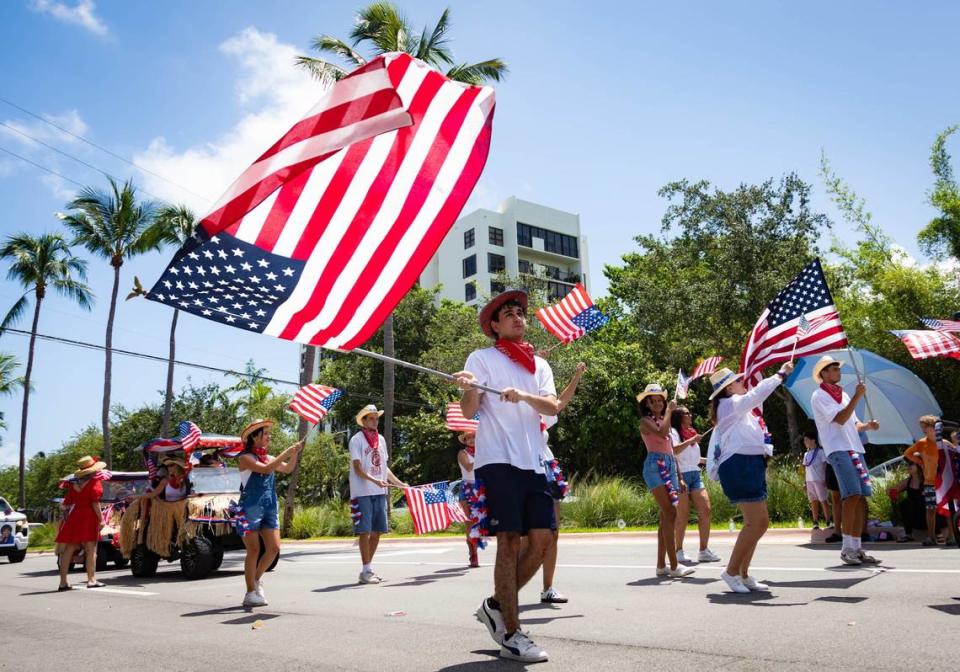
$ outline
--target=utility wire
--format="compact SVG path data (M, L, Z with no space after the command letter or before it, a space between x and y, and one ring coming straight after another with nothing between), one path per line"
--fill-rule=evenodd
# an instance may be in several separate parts
M175 365L188 367L246 378L251 378L286 385L290 385L300 388L300 382L276 378L259 374L251 374L241 371L220 368L186 361L174 360ZM37 333L36 337L41 340L59 343L91 350L105 351L105 346L93 343L44 334ZM169 363L169 358L115 348L110 348L113 353L156 362ZM408 406L437 410L434 406L404 399L396 399L395 403ZM30 337L31 332L13 328L6 328L0 332ZM377 398L370 395L348 392L344 391L344 396L369 400Z
M202 199L206 202L212 204L212 200L195 192L190 189L139 165L130 160L63 127L38 114L27 109L7 99L0 96L0 101L53 127L64 133L81 141L105 153L130 165L147 174L151 175L183 190L197 197Z
M100 173L114 180L119 182L120 180L106 171L79 158L61 150L5 122L0 121L0 125L22 136L78 163L84 166ZM140 191L160 201L166 200L140 187Z
M16 158L34 166L44 171L54 175L83 188L87 186L60 173L44 166L18 154L0 146L0 150Z

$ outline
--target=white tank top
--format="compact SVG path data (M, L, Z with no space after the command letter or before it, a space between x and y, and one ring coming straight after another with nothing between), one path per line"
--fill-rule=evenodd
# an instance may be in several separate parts
M187 488L185 482L179 487L175 487L171 486L169 480L168 480L164 490L164 499L168 502L174 502L183 499L186 495Z
M475 481L474 471L473 466L474 462L474 458L467 454L467 459L470 464L470 468L466 470L458 457L458 464L460 468L462 481L467 481L471 482Z

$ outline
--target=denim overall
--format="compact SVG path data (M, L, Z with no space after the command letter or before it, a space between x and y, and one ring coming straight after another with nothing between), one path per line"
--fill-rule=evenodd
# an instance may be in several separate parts
M238 506L242 509L247 525L247 530L252 531L263 529L278 529L278 503L275 482L275 473L263 474L251 472L244 486L243 484Z

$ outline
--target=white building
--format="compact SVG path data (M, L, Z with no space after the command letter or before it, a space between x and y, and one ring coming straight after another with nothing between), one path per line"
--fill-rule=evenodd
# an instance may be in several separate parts
M589 290L587 241L580 231L579 215L510 197L498 206L496 211L479 209L460 218L451 229L433 258L420 276L420 286L431 288L441 285L440 297L464 302L473 305L502 290L496 279L497 273L505 271L510 278L532 273L548 276L548 293L553 300L567 294L579 280Z

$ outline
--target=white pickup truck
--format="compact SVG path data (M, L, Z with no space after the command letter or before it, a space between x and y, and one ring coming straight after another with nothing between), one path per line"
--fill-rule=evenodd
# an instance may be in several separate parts
M23 561L26 555L28 543L29 529L26 515L15 511L5 498L0 497L0 557L6 556L10 563L18 563Z

